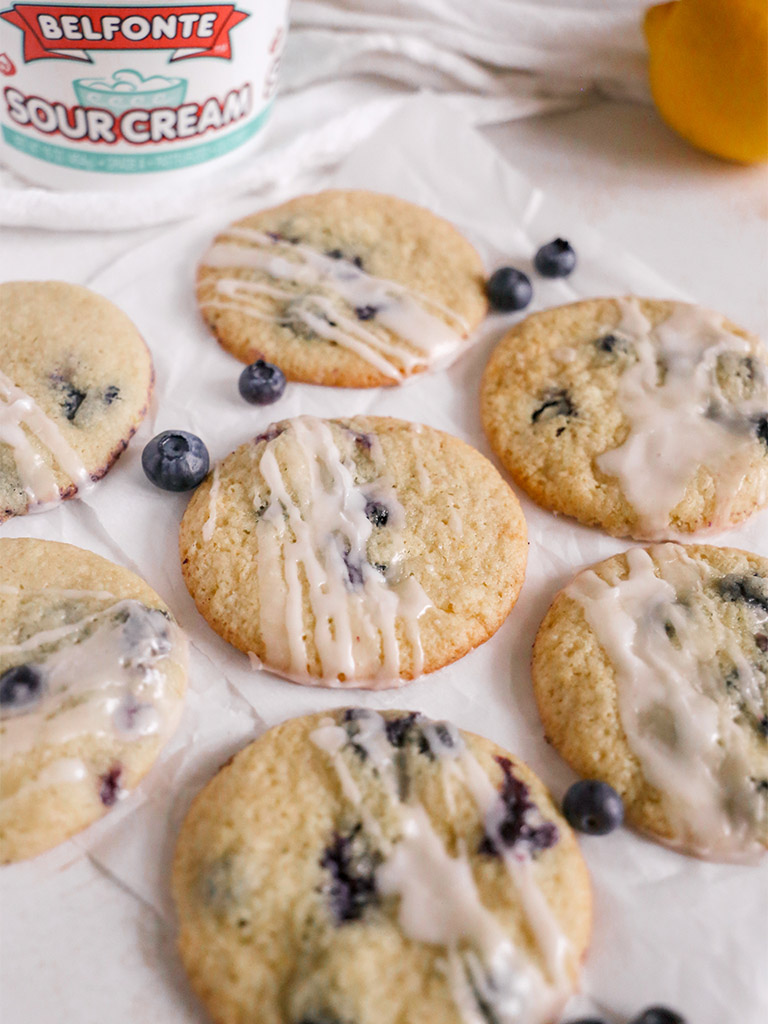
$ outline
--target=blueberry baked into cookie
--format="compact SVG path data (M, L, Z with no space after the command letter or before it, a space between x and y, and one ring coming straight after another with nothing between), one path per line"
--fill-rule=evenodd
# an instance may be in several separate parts
M152 358L138 331L125 314L106 299L82 287L62 282L11 282L0 285L0 522L11 516L47 508L82 491L104 475L127 444L147 411L153 382Z
M768 504L768 351L762 341L713 312L686 303L630 298L588 300L534 314L511 330L495 350L485 372L482 391L483 424L492 446L517 483L539 504L615 534L649 540L677 539L706 528L727 528Z
M539 630L533 657L534 689L548 740L582 776L610 783L623 797L627 821L664 843L700 857L720 861L748 861L757 858L768 845L768 559L734 549L669 543L628 550L582 572L556 597Z
M573 992L590 931L591 901L588 875L573 834L530 769L490 741L412 712L349 708L287 721L241 751L196 797L181 830L173 870L173 891L180 923L179 950L194 989L219 1024L550 1024Z
M123 568L80 548L56 542L0 538L0 863L31 857L57 844L100 817L141 781L174 729L181 711L186 683L186 639L162 601L141 579Z
M483 266L477 253L452 225L427 210L391 196L364 191L336 190L303 196L236 222L218 235L198 267L197 300L208 325L224 348L247 364L261 358L279 366L290 380L347 387L370 387L398 383L408 376L451 361L466 348L467 339L487 311Z
M392 687L454 661L491 636L508 615L522 586L527 555L526 527L517 499L492 465L474 449L445 432L382 416L329 421L306 416L279 422L226 457L193 495L181 524L180 549L184 579L201 613L220 635L272 671L300 683L329 686Z

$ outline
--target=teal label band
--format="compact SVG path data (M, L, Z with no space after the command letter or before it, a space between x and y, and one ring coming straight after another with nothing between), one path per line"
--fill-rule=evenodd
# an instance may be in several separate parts
M2 125L2 135L6 144L28 155L53 164L84 171L119 174L152 172L178 169L196 165L226 154L242 145L260 130L270 113L271 103L260 114L250 121L222 137L174 151L123 154L86 152L50 143L27 135L15 129Z

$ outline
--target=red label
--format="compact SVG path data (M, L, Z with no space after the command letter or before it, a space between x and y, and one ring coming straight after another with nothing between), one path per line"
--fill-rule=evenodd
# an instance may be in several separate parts
M230 30L249 16L231 4L156 7L124 6L86 8L81 5L70 6L27 4L15 4L12 9L0 13L0 17L17 27L24 33L24 61L28 62L40 59L66 59L92 62L86 50L175 50L169 61L205 56L231 59Z

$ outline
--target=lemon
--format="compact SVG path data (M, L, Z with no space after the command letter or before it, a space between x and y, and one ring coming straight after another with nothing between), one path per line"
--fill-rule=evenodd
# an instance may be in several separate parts
M724 158L749 163L768 159L768 2L764 0L674 0L646 10L644 27L650 53L650 80L653 97L662 118L682 136L699 148Z

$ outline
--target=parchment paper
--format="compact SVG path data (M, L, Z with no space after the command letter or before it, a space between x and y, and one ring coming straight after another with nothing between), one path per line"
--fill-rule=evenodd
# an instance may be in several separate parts
M6 917L4 944L25 919L45 914L48 931L57 934L61 961L56 988L45 994L34 991L34 964L5 955L0 981L8 1024L55 1022L128 1024L201 1022L207 1019L189 992L173 947L174 922L168 882L174 838L190 798L229 755L268 727L289 717L350 703L416 709L486 735L526 760L560 799L575 776L544 741L530 685L529 662L534 634L554 594L583 566L631 546L539 508L520 494L530 534L529 568L520 600L505 624L491 640L462 660L400 690L373 693L300 687L251 668L246 657L217 637L198 614L181 581L176 531L188 497L160 492L145 480L140 464L141 448L157 430L179 427L200 434L217 460L274 420L301 413L332 416L372 413L399 416L452 432L492 457L480 427L478 393L481 374L493 345L519 315L488 317L473 348L448 370L427 374L398 389L346 390L290 384L281 402L263 409L246 405L236 391L241 364L220 349L197 315L193 294L194 266L216 229L256 208L329 184L377 189L420 203L451 220L479 249L489 271L508 262L530 272L536 294L530 311L583 297L626 293L688 299L649 268L616 248L563 201L547 196L504 162L445 102L426 95L408 102L333 173L296 183L289 176L259 204L252 199L214 204L195 219L119 259L86 284L116 302L137 323L153 353L158 380L152 414L117 465L86 499L4 524L3 534L69 541L111 558L141 574L166 600L193 642L189 699L180 730L142 786L97 825L48 854L0 872L0 896ZM651 1003L664 1003L685 1014L691 1024L762 1024L768 1017L768 865L745 867L704 863L662 848L623 829L611 836L581 841L594 883L595 923L582 994L574 1000L563 1020L594 1011L619 1024ZM543 280L530 269L535 248L557 236L569 238L579 255L578 269L567 282ZM702 539L768 554L768 514L762 513L738 530Z

